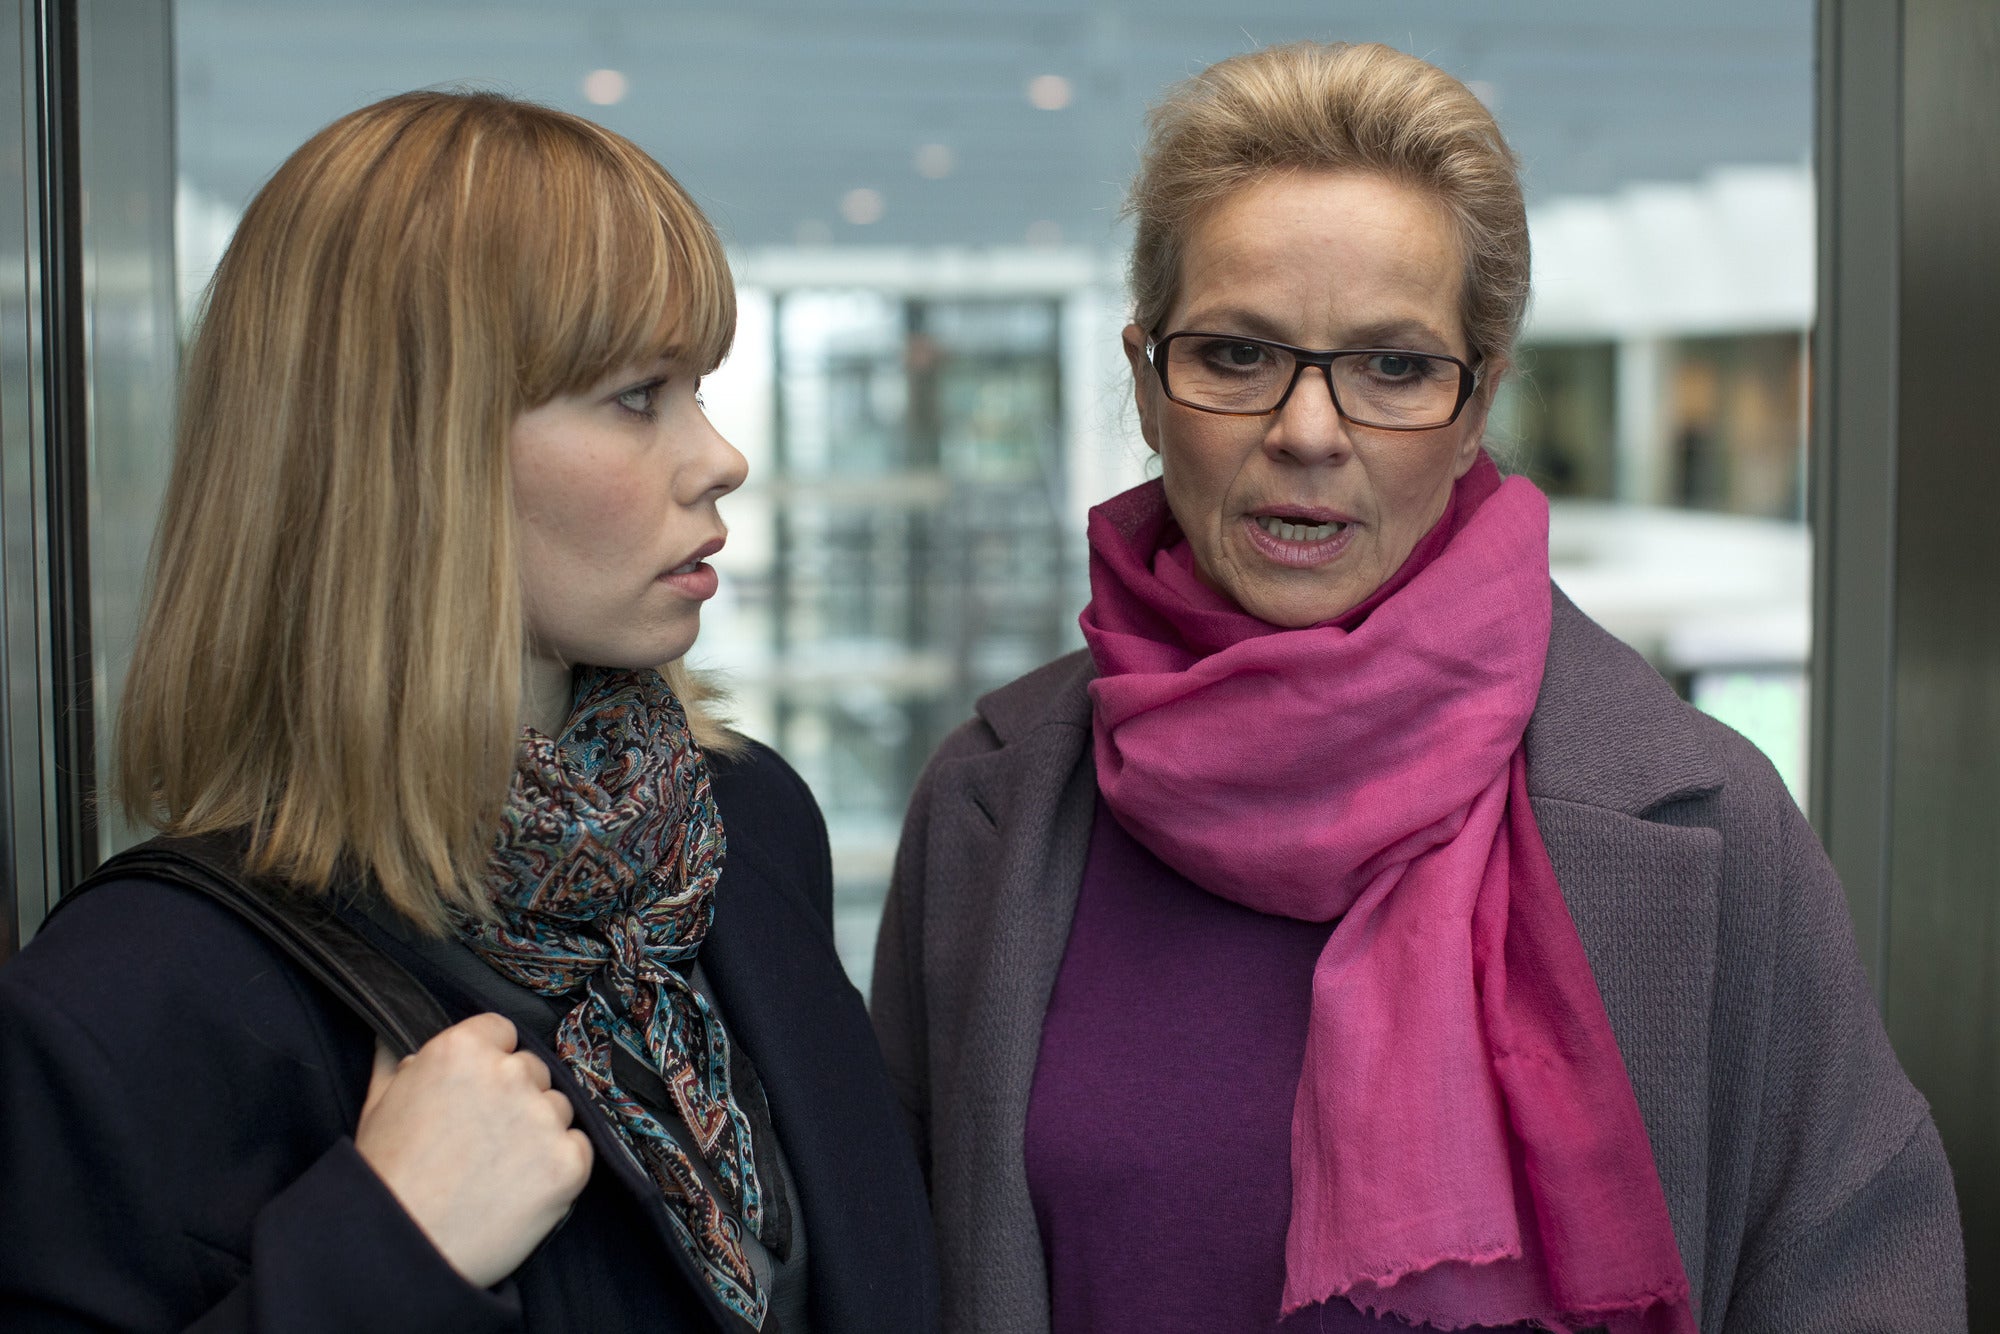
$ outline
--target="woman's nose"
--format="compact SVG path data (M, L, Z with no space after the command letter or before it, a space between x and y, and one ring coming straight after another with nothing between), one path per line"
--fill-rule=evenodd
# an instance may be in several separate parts
M718 431L707 425L703 467L706 483L704 494L714 497L725 495L740 487L746 479L748 470L747 458Z
M1263 443L1268 454L1307 465L1339 461L1352 452L1350 426L1336 408L1327 367L1306 366L1274 419Z

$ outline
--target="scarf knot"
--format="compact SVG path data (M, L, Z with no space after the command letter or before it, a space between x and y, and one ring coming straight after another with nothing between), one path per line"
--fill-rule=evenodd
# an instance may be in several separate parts
M1370 1311L1448 1329L1533 1323L1558 1331L1604 1323L1617 1334L1692 1332L1691 1299L1639 1108L1528 801L1523 743L1547 655L1551 614L1546 500L1523 478L1505 482L1483 456L1456 486L1443 518L1384 587L1339 619L1297 630L1262 623L1204 584L1156 481L1094 509L1090 526L1092 600L1080 619L1099 674L1091 689L1098 788L1119 823L1163 861L1203 889L1265 913L1337 923L1315 967L1306 1049L1295 1104L1283 1312L1340 1297Z
M732 1087L730 1039L713 1009L683 976L710 930L726 845L704 758L692 737L683 707L657 673L584 668L577 671L572 716L554 739L526 728L485 881L498 920L456 918L459 936L499 972L531 990L573 1003L557 1027L555 1049L667 1201L675 1236L722 1304L760 1328L769 1302L744 1249L745 1229L760 1234L768 1219L749 1124ZM612 1066L614 1048L641 1058L659 1074L680 1125L671 1128L621 1085Z

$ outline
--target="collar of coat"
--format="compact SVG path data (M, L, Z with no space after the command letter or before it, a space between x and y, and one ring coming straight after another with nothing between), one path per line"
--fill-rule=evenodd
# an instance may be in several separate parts
M1572 802L1638 815L1721 787L1724 778L1708 748L1686 723L1687 706L1645 660L1592 621L1558 589L1554 589L1550 641L1542 685L1526 737L1530 795ZM1097 673L1088 652L1078 650L980 699L976 710L1004 747L1045 726L1091 729L1088 685Z

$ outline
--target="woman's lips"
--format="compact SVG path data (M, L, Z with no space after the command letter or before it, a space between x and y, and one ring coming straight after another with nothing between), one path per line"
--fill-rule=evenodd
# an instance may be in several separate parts
M1351 518L1333 511L1305 507L1246 515L1242 522L1249 544L1273 563L1298 568L1309 568L1327 563L1338 557L1349 544L1356 527Z
M656 582L668 585L684 595L699 600L706 600L718 592L719 578L714 568L703 562L696 562L689 566L683 566L658 576Z
M701 601L712 597L718 589L719 581L716 571L705 562L705 558L721 550L724 544L723 539L716 538L702 545L684 562L658 575L655 581L669 585L685 595Z

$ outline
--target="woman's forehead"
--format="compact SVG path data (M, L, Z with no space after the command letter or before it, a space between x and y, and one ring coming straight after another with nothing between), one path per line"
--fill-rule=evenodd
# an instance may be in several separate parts
M1271 177L1247 185L1212 209L1193 227L1182 256L1180 291L1167 322L1177 328L1218 328L1313 346L1448 343L1437 350L1458 351L1464 346L1460 315L1463 270L1461 246L1449 215L1421 192L1378 175L1354 173L1302 173Z

